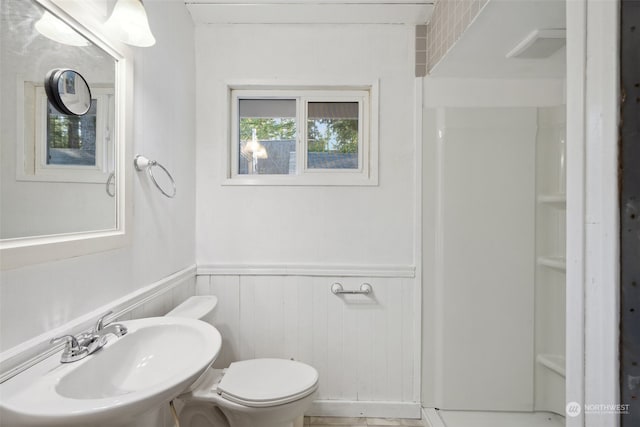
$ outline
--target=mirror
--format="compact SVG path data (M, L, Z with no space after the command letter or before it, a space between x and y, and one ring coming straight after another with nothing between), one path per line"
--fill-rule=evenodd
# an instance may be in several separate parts
M119 238L124 236L125 211L125 136L130 133L125 109L130 107L130 94L122 89L131 87L132 71L129 53L119 45L115 46L101 34L95 18L78 23L93 11L81 2L54 2L50 0L0 1L1 22L0 71L0 125L3 133L0 145L1 168L0 173L0 242L2 269L123 246ZM56 249L43 249L42 245L59 244L64 244Z
M81 116L87 114L91 108L92 98L90 88L88 84L82 75L76 71L68 69L53 69L48 72L44 80L44 85L49 103L55 107L59 112L69 115Z

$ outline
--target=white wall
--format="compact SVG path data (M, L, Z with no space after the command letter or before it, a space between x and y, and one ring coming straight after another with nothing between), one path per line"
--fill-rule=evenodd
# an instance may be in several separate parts
M310 413L317 415L419 417L419 310L414 257L415 198L414 83L414 27L401 25L199 25L196 30L197 86L197 232L198 292L216 294L221 298L216 322L226 339L219 364L254 357L292 357L311 363L320 371L320 393ZM226 83L239 81L320 84L369 84L379 80L379 186L368 187L306 186L224 186L227 116ZM346 301L330 293L331 283L341 281L348 290L369 281L374 289L373 297L356 297Z
M178 190L176 198L169 200L152 187L144 174L136 175L133 180L134 206L131 246L123 249L1 272L0 297L0 350L6 350L165 277L194 264L194 237L195 176L193 168L195 154L194 137L195 96L194 69L193 25L183 3L177 1L147 1L145 4L157 43L154 47L135 50L134 141L134 151L158 160L168 168L176 179Z
M327 264L332 265L372 264L413 265L414 172L413 111L413 27L399 25L213 25L198 27L196 31L197 75L197 251L198 264ZM224 165L225 129L227 125L226 82L248 80L319 83L370 83L380 79L379 169L379 187L238 187L220 186L225 174Z

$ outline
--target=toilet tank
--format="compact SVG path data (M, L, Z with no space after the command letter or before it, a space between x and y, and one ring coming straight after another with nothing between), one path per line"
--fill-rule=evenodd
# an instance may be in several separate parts
M201 320L211 324L214 310L218 303L218 299L216 296L209 295L205 296L194 296L190 297L166 314L166 316L189 318Z

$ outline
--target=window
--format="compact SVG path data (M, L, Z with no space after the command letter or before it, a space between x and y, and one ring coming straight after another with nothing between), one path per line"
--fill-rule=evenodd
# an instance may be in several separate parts
M231 129L229 167L226 184L255 185L377 185L377 135L375 126L377 113L372 108L373 89L369 86L355 89L230 89L231 99Z
M295 155L297 142L296 109L296 99L238 99L239 119L238 174L267 174L272 175L295 174Z
M65 165L96 166L96 99L92 99L89 112L82 116L71 116L60 113L48 102L47 109L46 155L44 161L45 165Z
M60 113L49 103L43 86L24 81L25 88L23 102L25 106L24 119L24 133L19 149L17 179L23 181L98 183L106 183L113 169L114 153L111 135L114 119L114 91L112 87L92 87L92 99L90 111L82 116L71 116Z
M93 88L90 112L82 116L71 116L60 113L50 104L42 87L37 87L36 91L37 103L36 108L35 153L35 175L45 180L57 180L53 177L70 182L106 182L110 171L108 166L112 161L113 153L109 150L110 134L113 98L113 90L105 88Z
M359 102L307 102L307 125L306 129L307 143L306 166L310 169L359 169L358 153L361 139L359 106Z

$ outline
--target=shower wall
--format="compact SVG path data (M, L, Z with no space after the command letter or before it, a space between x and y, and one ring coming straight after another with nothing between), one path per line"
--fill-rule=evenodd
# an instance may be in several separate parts
M558 318L563 301L557 294L559 285L551 291L539 289L538 282L549 267L539 265L542 254L555 261L562 256L560 210L544 197L554 200L561 194L559 180L562 173L555 164L540 168L559 149L549 141L558 141L562 130L562 108L552 106L562 104L563 82L555 80L525 80L521 81L425 78L425 93L423 164L423 406L458 410L524 411L553 408L552 404L544 401L545 390L562 391L562 386L550 385L543 377L549 369L541 366L540 355L547 355L545 362L563 364L559 332L547 333L547 321L564 330L564 323ZM542 220L537 207L554 209L551 218Z

